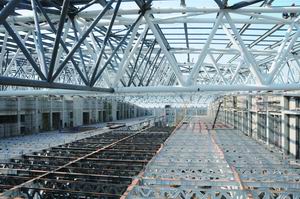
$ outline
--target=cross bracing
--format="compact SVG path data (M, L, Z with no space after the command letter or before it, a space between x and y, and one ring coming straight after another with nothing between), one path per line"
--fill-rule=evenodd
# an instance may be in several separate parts
M289 1L205 1L197 2L161 1L127 0L95 1L87 0L83 1L65 0L58 1L26 0L5 0L1 2L0 25L0 56L1 74L0 81L3 90L20 89L27 87L98 91L136 97L143 93L169 92L169 100L175 93L177 101L181 99L180 94L186 93L200 97L204 93L196 94L201 91L218 93L223 92L273 90L294 90L299 88L300 69L299 54L300 47L299 36L300 32L299 17L300 7ZM140 99L149 99L149 97L140 97Z

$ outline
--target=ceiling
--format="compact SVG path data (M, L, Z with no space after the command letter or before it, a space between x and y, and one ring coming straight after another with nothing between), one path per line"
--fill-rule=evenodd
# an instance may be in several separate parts
M79 90L96 92L100 95L115 95L140 103L149 103L153 105L170 102L185 104L203 105L208 103L216 97L222 95L241 92L258 92L278 90L298 90L300 75L299 50L300 50L299 25L300 2L296 1L262 0L232 1L213 0L209 1L173 1L117 0L113 1L97 0L5 0L0 3L0 43L1 49L0 54L1 72L0 81L2 92L14 90L30 90L58 89Z

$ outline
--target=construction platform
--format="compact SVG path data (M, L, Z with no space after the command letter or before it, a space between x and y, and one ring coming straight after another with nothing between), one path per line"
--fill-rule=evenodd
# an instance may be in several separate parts
M92 130L73 132L64 131L63 133L59 131L52 131L48 132L38 133L27 135L10 137L6 138L0 138L0 161L2 162L15 157L25 154L30 153L41 150L72 142L99 134L104 133L109 131L106 123L102 123L98 124L88 125L84 127L87 129L92 129ZM130 119L120 120L116 121L119 123L124 123L127 128L133 129L137 129L141 127L141 125L148 124L150 120L153 122L153 117L146 116L148 117L142 117Z
M13 158L5 160L1 163L0 176L0 198L13 198L17 197L26 198L120 198L127 188L148 162L156 153L170 134L170 131L164 132L154 132L149 129L144 129L144 124L149 122L149 118L144 118L133 121L127 121L127 126L124 130L100 129L85 133L81 133L77 135L77 139L63 144L59 141L51 148L39 150ZM37 144L37 148L43 147L45 143L41 144ZM137 129L139 126L140 130L127 130L129 129ZM66 141L73 140L71 138Z
M211 121L205 118L196 118L191 119L180 126L168 139L160 152L147 166L143 175L139 179L138 185L133 188L127 197L136 199L147 198L182 198L186 199L215 198L269 198L300 198L300 166L299 162L284 156L277 151L268 149L254 140L248 137L239 131L222 124L217 124L215 130L211 129L212 125Z
M11 159L1 164L0 187L1 197L6 198L20 197L33 199L52 198L97 198L110 199L120 198L141 199L145 198L160 199L186 199L215 198L222 199L237 198L241 199L246 198L286 198L293 199L300 198L300 162L283 155L278 151L266 147L241 132L221 123L217 123L212 130L212 121L204 117L192 117L186 119L175 128L150 128L138 130L117 130L107 129L103 132L68 143L45 149Z

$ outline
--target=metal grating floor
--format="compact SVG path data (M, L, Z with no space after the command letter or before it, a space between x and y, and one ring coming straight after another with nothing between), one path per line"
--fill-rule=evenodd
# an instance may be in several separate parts
M105 199L120 198L127 189L134 181L133 177L138 175L161 147L163 142L168 138L170 132L151 132L144 130L142 131L111 131L72 142L67 144L61 145L22 156L1 164L0 187L0 198L8 198L19 197L32 199L57 198L101 198Z
M266 199L277 198L290 198L288 199L300 198L300 164L296 161L283 156L279 153L275 151L271 151L259 143L236 130L231 129L224 125L220 124L216 125L221 129L215 130L210 130L211 122L205 118L191 118L189 124L184 124L169 137L164 147L154 159L147 166L144 174L140 179L139 184L135 186L129 194L127 198L163 198L186 199L215 198L221 199L238 198L262 198Z

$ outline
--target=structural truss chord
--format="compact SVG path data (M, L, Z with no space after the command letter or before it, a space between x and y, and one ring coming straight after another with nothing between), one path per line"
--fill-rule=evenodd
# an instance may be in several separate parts
M243 1L228 1L214 0L198 2L181 0L175 3L169 0L112 0L106 1L86 0L82 1L74 0L48 1L40 0L1 0L0 5L0 85L2 90L18 90L34 86L38 91L42 88L79 90L98 92L104 92L109 95L131 96L127 101L136 101L136 95L139 103L157 100L161 102L165 97L170 101L176 98L176 103L184 104L188 101L194 104L204 103L202 91L219 94L225 92L283 90L299 90L300 72L299 54L300 48L299 6L288 1L259 0ZM163 97L140 96L139 93L165 93L169 93ZM183 100L182 93L189 96ZM170 94L176 92L175 97Z

